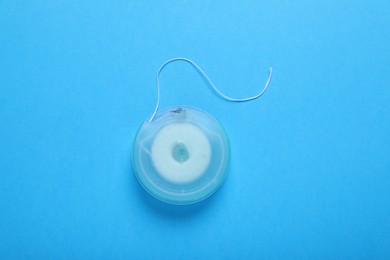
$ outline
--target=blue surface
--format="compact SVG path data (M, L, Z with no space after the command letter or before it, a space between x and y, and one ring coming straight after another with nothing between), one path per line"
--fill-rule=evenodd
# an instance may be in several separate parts
M2 0L0 7L0 258L56 259L115 258L195 258L335 259L390 259L390 31L389 0L347 1L141 1L21 1ZM140 124L152 113L156 98L154 76L159 65L167 59L178 56L187 57L197 62L227 95L242 97L255 94L265 82L270 64L274 69L274 76L269 89L261 99L247 103L229 103L218 97L192 67L182 62L171 64L162 74L162 107L177 104L196 106L209 112L221 121L229 135L232 149L231 173L220 190L209 201L190 207L173 207L157 202L143 191L132 173L130 155L133 138Z

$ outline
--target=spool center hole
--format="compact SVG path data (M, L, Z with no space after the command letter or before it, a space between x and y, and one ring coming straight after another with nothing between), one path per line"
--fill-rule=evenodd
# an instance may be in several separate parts
M182 143L178 143L176 144L175 144L172 150L172 155L175 160L180 163L185 162L189 157L189 153L187 147Z

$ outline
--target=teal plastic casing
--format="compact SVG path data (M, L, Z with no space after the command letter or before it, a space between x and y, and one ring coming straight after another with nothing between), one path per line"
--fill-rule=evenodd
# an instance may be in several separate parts
M168 203L180 205L195 203L207 198L219 188L227 176L230 159L230 147L227 135L221 124L212 116L203 110L186 106L174 106L159 111L151 122L145 121L138 131L135 138L132 157L134 172L144 189L157 199Z

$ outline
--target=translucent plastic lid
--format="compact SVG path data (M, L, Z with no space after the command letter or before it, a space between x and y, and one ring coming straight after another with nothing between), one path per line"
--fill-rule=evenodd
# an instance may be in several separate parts
M136 176L144 188L155 197L165 202L176 204L190 204L206 198L218 189L223 182L227 174L230 157L230 148L228 138L221 124L209 114L199 109L186 106L177 106L164 109L157 114L152 122L145 122L139 130L135 138L133 154L133 165Z

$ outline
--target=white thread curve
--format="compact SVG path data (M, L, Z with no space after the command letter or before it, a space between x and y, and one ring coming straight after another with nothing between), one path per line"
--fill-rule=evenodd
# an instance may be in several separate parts
M272 67L269 68L269 73L268 78L265 85L261 91L258 94L251 97L243 98L233 98L228 96L221 92L211 80L205 72L193 61L189 59L180 57L176 57L178 58L173 58L166 61L161 65L157 72L156 76L157 98L155 109L152 115L148 121L149 122L151 122L154 118L158 110L160 101L160 86L159 79L161 72L165 66L172 62L177 61L184 61L189 63L197 69L213 88L221 97L229 101L236 102L244 102L256 99L260 97L265 92L269 85L270 81L272 77Z

